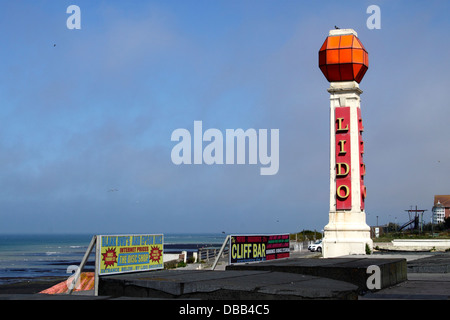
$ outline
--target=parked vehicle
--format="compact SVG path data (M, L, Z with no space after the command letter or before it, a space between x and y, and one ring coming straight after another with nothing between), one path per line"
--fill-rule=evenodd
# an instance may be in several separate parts
M321 252L322 252L322 240L319 240L314 243L308 246L308 250L312 251L310 252L316 252L314 251Z

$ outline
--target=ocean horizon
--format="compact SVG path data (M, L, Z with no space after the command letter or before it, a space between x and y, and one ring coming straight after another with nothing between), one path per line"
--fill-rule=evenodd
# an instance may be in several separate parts
M0 285L42 277L67 277L71 274L67 272L68 266L79 265L86 251L93 236L92 234L0 234ZM163 233L164 237L164 252L168 253L186 251L189 253L195 252L202 247L221 246L227 234L219 233ZM95 255L92 251L84 271L94 271Z

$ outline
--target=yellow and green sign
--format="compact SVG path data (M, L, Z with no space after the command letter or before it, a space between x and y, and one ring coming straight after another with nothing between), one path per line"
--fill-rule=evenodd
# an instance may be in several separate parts
M97 251L96 256L98 274L101 275L152 270L164 268L163 257L163 234L158 235L100 235L97 239Z

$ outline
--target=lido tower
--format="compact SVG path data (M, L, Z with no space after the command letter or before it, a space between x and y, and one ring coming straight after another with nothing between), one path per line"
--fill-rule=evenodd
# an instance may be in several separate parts
M361 115L360 96L362 91L358 86L368 68L368 54L354 30L350 29L337 29L331 31L319 51L319 67L330 84L328 91L330 95L330 200L329 223L324 227L323 256L327 258L355 254L365 254L367 246L372 251L373 244L370 235L370 228L366 223L365 206L366 190L364 179L366 168L363 160L364 146L362 135L364 129Z

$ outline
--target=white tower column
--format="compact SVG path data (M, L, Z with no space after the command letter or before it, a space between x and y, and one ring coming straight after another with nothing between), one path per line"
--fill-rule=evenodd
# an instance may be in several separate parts
M365 188L364 184L365 166L363 162L364 145L362 138L363 129L360 105L360 95L362 91L356 81L345 81L341 82L331 82L328 91L330 95L330 203L329 222L324 229L323 254L325 258L356 254L366 254L366 245L372 250L373 243L370 237L370 228L366 223L366 217L364 209Z

